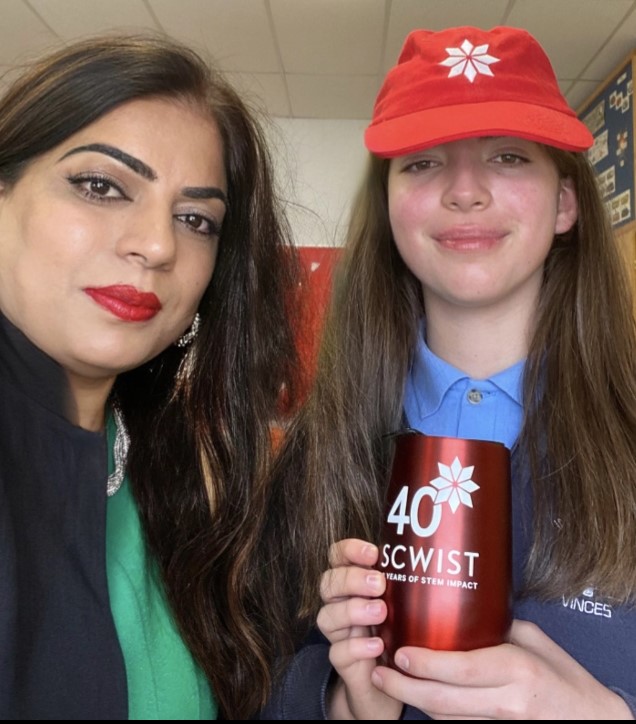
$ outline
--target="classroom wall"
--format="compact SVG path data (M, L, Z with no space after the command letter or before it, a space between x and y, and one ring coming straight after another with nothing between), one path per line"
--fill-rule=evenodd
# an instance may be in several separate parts
M306 273L298 299L302 302L297 338L304 371L300 384L301 390L307 390L315 372L315 365L324 314L331 290L332 272L344 240L350 206L366 165L367 153L362 140L367 121L275 118L264 122L273 157L277 187L285 203L295 242L299 248L299 259Z
M326 247L342 245L351 201L365 167L367 156L363 143L363 133L368 120L335 120L274 118L267 122L266 131L274 159L276 178L281 195L285 201L295 241L300 246Z

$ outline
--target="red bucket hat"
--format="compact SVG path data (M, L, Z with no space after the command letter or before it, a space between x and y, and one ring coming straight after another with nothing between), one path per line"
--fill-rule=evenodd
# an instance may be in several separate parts
M594 139L588 129L576 116L561 93L551 63L539 43L525 30L508 27L497 27L487 30L466 26L439 31L415 30L408 35L397 63L388 73L376 100L372 120L365 133L365 145L373 153L382 157L397 157L443 143L470 137L500 135L514 136L572 151L583 151L592 145Z

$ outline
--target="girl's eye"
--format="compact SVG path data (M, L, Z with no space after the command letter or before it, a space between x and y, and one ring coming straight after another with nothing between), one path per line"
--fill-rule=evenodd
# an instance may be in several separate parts
M178 215L176 217L180 222L184 224L187 228L195 233L205 236L212 237L219 236L220 232L220 227L215 221L197 213L187 213Z
M107 200L126 199L128 198L121 188L112 181L102 176L96 175L80 175L69 177L69 182L84 196L89 199L98 201Z
M495 156L493 160L497 163L500 163L504 165L518 165L523 164L528 162L527 158L517 153L509 152L505 153L501 153Z
M403 170L408 173L416 173L416 172L429 170L437 166L437 162L431 159L420 159L406 165Z

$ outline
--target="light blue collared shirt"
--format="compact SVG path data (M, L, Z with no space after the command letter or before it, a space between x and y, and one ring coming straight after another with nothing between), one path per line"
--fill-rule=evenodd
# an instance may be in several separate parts
M406 381L404 410L409 426L425 434L469 439L488 440L500 442L511 448L519 435L523 421L522 382L525 359L485 380L475 380L435 355L428 347L422 334L419 341L412 366Z

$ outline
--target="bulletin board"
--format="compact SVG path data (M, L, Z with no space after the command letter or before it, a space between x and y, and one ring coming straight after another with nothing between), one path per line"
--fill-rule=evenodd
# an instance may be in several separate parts
M588 152L588 156L595 169L602 197L605 203L613 228L622 232L636 225L634 142L633 68L636 55L634 50L577 112L594 136L594 144Z

